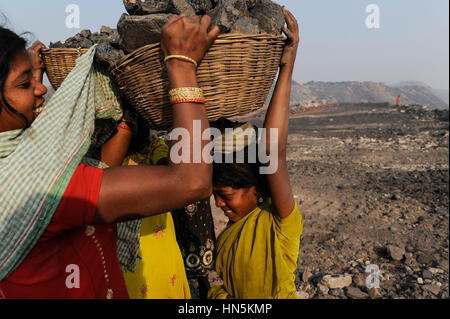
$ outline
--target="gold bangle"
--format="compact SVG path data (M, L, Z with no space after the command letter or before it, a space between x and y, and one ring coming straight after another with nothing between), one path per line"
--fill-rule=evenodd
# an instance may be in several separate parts
M188 57L181 55L170 55L166 57L165 56L164 62L166 63L168 60L173 59L179 59L192 63L197 67L198 65L197 61Z
M201 88L195 87L185 87L181 88L176 88L169 91L170 101L173 104L186 102L203 103L204 103L205 98L204 100L203 90Z

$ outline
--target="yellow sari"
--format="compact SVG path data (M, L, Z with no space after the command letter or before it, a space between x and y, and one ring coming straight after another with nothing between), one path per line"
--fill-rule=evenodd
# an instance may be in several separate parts
M181 252L176 240L175 228L170 211L169 213L148 217L142 220L140 235L140 246L135 272L124 272L123 274L130 299L190 299L191 297ZM138 165L142 164L149 165L157 163L160 158L167 157L167 147L162 139L153 139L151 145L145 148L141 153L135 154L125 159L125 165Z
M300 244L300 238L303 226L302 216L296 203L293 211L287 218L281 219L271 212L271 202L266 202L237 222L229 225L220 235L217 242L216 259L216 271L223 281L223 285L213 286L208 293L208 298L213 299L297 299L294 272L296 270Z

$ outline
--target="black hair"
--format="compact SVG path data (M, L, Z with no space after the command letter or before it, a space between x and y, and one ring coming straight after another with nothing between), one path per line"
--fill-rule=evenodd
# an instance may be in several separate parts
M125 105L124 108L124 120L129 124L126 120L125 115L127 114L126 110L131 113L135 113L135 120L134 126L132 129L134 133L128 149L128 154L131 154L142 151L144 147L148 146L151 138L150 133L150 128L146 122L137 112L132 110L130 107Z
M12 31L6 28L0 27L0 114L2 111L2 107L6 107L9 111L21 118L24 122L25 126L24 130L30 126L30 122L28 120L25 115L14 109L6 100L4 96L4 89L6 80L11 68L11 64L15 57L18 52L25 51L27 41ZM18 136L22 135L22 131Z
M224 163L225 156L222 156L222 163L214 162L213 165L213 185L217 187L231 187L235 189L255 187L259 197L266 201L270 196L270 194L267 183L266 175L262 175L259 171L260 167L265 165L260 163L259 159L257 158L255 163L250 163L244 159L244 163ZM219 129L223 134L226 128L236 128L245 123L235 122L222 118L214 122L210 122L210 126ZM244 147L244 158L248 159L248 155L249 147Z

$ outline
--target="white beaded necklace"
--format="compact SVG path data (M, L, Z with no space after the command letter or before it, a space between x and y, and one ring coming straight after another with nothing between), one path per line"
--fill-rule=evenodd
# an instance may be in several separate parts
M99 252L102 262L102 263L107 290L106 295L106 299L112 299L113 297L113 291L110 287L110 281L106 268L106 261L104 255L103 250L99 242L94 233L95 233L95 227L91 225L87 225L85 230L86 236L92 238Z

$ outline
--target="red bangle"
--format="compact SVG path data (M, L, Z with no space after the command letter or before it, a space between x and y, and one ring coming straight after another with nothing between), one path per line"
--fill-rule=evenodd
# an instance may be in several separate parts
M196 103L205 104L205 100L204 99L200 99L195 98L191 99L179 99L171 101L171 104L188 103Z

